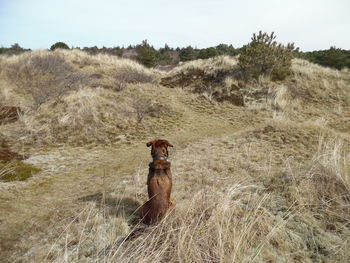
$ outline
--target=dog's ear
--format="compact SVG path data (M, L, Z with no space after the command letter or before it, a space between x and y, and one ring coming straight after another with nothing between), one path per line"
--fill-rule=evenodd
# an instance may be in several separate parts
M165 140L167 146L169 147L173 147L173 146L169 141Z
M154 141L151 141L147 143L146 146L149 147L152 145L153 145Z

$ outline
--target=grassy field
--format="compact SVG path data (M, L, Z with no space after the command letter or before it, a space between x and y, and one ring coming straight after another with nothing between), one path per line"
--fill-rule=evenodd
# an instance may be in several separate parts
M15 151L30 157L21 164L37 168L36 173L24 181L0 181L0 262L350 262L350 223L350 73L321 67L299 59L293 61L293 74L282 82L273 82L267 77L246 84L236 77L237 58L221 57L184 63L167 72L144 68L135 62L106 55L90 56L78 50L68 51L57 50L53 52L35 51L12 57L0 57L0 101L2 105L20 106L23 110L18 121L0 125L0 138ZM173 197L177 208L157 225L148 227L138 224L135 210L147 200L146 183L150 154L145 142L157 138L168 139L175 147L169 151L173 174ZM9 172L12 163L0 166L0 177Z

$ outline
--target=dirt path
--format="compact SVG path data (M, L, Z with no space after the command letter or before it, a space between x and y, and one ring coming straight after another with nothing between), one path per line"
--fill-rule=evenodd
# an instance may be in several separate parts
M38 152L34 152L26 162L42 169L40 173L24 182L3 184L0 189L0 210L5 212L0 214L1 248L0 252L1 258L7 258L11 255L15 258L31 249L29 239L39 240L47 234L54 225L72 217L85 206L84 198L97 195L102 192L126 194L137 200L146 200L145 181L149 159L149 152L145 145L147 138L137 141L120 143L112 146L64 148L52 149L44 149ZM171 154L174 159L182 160L184 154L188 152L187 143L194 145L200 144L204 141L211 141L215 143L217 137L240 131L249 125L251 121L258 125L263 122L263 117L231 106L227 109L209 104L203 106L201 102L185 111L181 126L161 136L168 139L176 146ZM178 163L180 173L185 168ZM235 109L235 115L227 110ZM151 135L149 139L153 139Z
M46 149L34 154L26 161L36 166L42 168L41 172L23 183L9 184L0 190L0 210L5 212L0 214L0 223L1 243L0 258L6 258L5 262L23 261L36 262L29 258L39 257L38 253L47 253L52 243L60 236L65 225L75 220L76 216L87 207L89 202L93 202L99 210L103 198L114 218L121 217L124 223L128 221L131 213L147 199L145 184L149 159L149 150L145 145L146 139L107 146ZM273 127L268 124L269 119L253 112L237 110L226 116L219 111L212 110L211 117L203 118L208 112L204 108L205 114L189 112L180 128L163 136L168 139L176 146L170 152L174 177L174 186L173 197L178 203L191 198L191 194L206 187L224 189L233 181L252 182L256 183L259 175L267 176L275 169L280 169L283 160L292 155L307 161L315 151L319 134L314 128L310 130L304 127ZM46 242L49 247L39 252ZM122 204L122 211L116 210Z
M296 127L291 129L287 126L270 128L271 112L250 110L223 103L218 105L203 101L188 101L185 102L188 106L182 112L181 124L172 130L121 142L106 146L97 146L49 148L37 150L33 147L30 151L31 155L27 162L43 170L25 182L6 183L0 185L0 222L0 258L6 258L5 262L12 262L20 258L26 260L36 253L45 241L49 244L61 234L63 226L74 219L91 201L96 203L98 208L103 196L108 198L110 207L120 206L120 202L124 202L122 217L125 223L132 212L147 199L145 183L150 156L145 144L148 140L161 137L170 140L176 147L170 151L174 176L174 199L179 201L190 198L192 193L206 186L221 189L229 184L232 178L244 181L254 180L261 174L269 174L274 168L279 169L283 160L291 156L297 156L304 160L311 158L317 144L318 133L314 128Z

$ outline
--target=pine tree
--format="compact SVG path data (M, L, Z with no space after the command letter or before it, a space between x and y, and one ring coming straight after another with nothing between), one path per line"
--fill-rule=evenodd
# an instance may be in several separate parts
M136 50L138 54L136 58L139 62L147 67L152 67L156 66L158 59L158 54L157 50L154 49L154 47L149 45L147 41L148 40L143 40L141 45L136 46Z
M275 40L276 37L273 32L269 35L260 31L258 35L254 33L251 41L248 45L243 46L239 57L239 65L242 70L246 75L248 77L257 78L261 75L269 75L274 80L281 80L288 76L291 72L291 61L293 57L294 44L290 43L286 47L281 44L278 44Z
M179 56L181 61L188 61L196 59L196 54L194 49L190 46L189 46L185 48L182 48L179 52Z

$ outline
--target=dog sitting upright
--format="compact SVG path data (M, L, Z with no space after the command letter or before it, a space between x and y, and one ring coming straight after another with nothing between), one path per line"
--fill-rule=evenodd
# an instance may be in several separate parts
M170 209L174 207L174 203L170 199L171 192L172 188L172 176L170 168L171 163L167 160L168 154L168 147L174 147L166 140L155 140L146 144L148 147L152 146L151 153L153 160L149 165L149 172L147 181L148 191L149 200L140 208L140 214L143 223L148 224L152 224L158 222L166 213Z

